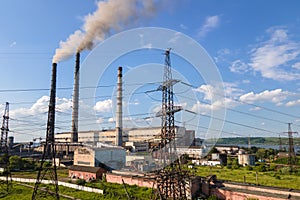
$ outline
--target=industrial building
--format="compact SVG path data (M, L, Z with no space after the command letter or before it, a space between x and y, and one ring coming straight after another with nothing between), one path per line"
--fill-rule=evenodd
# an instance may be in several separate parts
M117 147L93 146L86 146L86 145L82 147L78 147L74 152L74 165L79 166L99 167L103 167L105 166L111 169L120 169L124 167L126 162L126 154L125 149L121 147Z
M147 151L149 147L148 144L159 142L160 138L161 131L161 127L147 127L143 128L123 128L122 135L123 147L131 145L134 151ZM108 130L100 130L82 131L78 132L78 142L88 144L95 145L99 142L112 145L116 145L116 129L110 129ZM188 130L184 127L175 126L176 142L178 146L190 146L193 144L195 136L195 130ZM66 142L71 142L72 136L72 132L64 132L55 134L55 141L63 143Z
M255 154L238 154L238 161L239 165L247 166L247 165L251 166L255 166L255 158L256 158Z
M102 167L98 167L80 166L76 166L74 165L69 167L69 177L71 178L75 178L84 179L87 181L99 179L102 179L103 174L104 174L108 171L104 168Z

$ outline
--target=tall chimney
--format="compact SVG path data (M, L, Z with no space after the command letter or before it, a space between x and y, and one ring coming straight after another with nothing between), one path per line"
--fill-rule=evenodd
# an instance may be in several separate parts
M118 70L117 90L117 97L116 118L116 143L114 143L118 146L122 146L122 111L122 67L119 67Z
M56 86L57 68L57 63L53 63L52 66L52 75L50 93L50 97L48 113L47 129L46 140L46 146L44 150L45 151L46 149L46 156L51 156L51 152L50 154L51 150L53 155L55 156L55 152L52 152L56 149L51 149L51 146L54 147L55 138L54 134L55 128L55 117L56 91Z
M79 77L80 59L80 54L78 51L76 54L76 59L74 77L74 83L73 94L73 98L72 117L72 123L71 138L71 142L73 142L77 143L78 141L78 117L79 99Z

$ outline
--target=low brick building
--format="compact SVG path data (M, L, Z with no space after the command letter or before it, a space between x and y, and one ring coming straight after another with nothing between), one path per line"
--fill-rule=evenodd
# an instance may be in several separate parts
M79 166L73 165L69 167L69 177L72 178L76 178L83 179L89 181L89 180L102 179L103 174L107 172L107 169L103 167L97 167L83 166Z

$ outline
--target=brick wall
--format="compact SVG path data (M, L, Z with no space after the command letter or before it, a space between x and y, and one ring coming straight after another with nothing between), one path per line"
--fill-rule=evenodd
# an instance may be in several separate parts
M131 185L136 185L141 187L145 187L152 188L153 186L156 187L153 183L154 183L154 181L150 179L146 178L131 176L122 176L117 174L107 173L106 176L107 183L108 182L122 184L122 178L126 184Z

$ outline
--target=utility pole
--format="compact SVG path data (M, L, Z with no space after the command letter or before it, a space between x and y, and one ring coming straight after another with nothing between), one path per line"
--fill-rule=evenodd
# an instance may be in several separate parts
M10 103L6 102L5 110L4 112L2 125L1 130L0 152L0 167L2 168L6 178L4 181L0 180L1 189L0 193L8 193L12 185L11 182L11 176L9 158L8 143L7 141L9 129L9 104Z
M161 121L162 119L160 142L159 146L160 156L159 158L160 162L160 170L157 171L156 180L158 193L161 199L165 200L168 199L186 199L186 188L187 172L181 171L180 163L176 153L176 141L174 118L174 114L182 109L180 106L174 106L174 100L173 85L179 81L172 79L171 65L170 56L170 49L165 51L165 63L163 81L162 85L158 89L162 91L162 100Z
M249 134L248 141L248 148L250 152L251 149L251 136Z
M291 165L295 165L297 161L296 156L294 149L293 138L293 134L298 134L298 132L293 132L291 126L292 123L288 123L288 132L284 132L288 134L289 147L288 156L289 156L288 160L288 164Z
M282 151L282 142L280 134L279 137L279 151Z
M32 200L39 199L48 195L49 196L57 200L59 199L58 183L57 176L55 157L56 153L54 136L55 122L55 108L56 88L56 84L57 64L53 62L52 69L52 78L51 83L50 98L48 114L47 128L46 137L46 141L44 145L43 153L39 168L37 177L32 196ZM51 182L50 186L47 190L40 188L41 184L43 180L50 180ZM52 165L48 166L45 161L52 161Z

